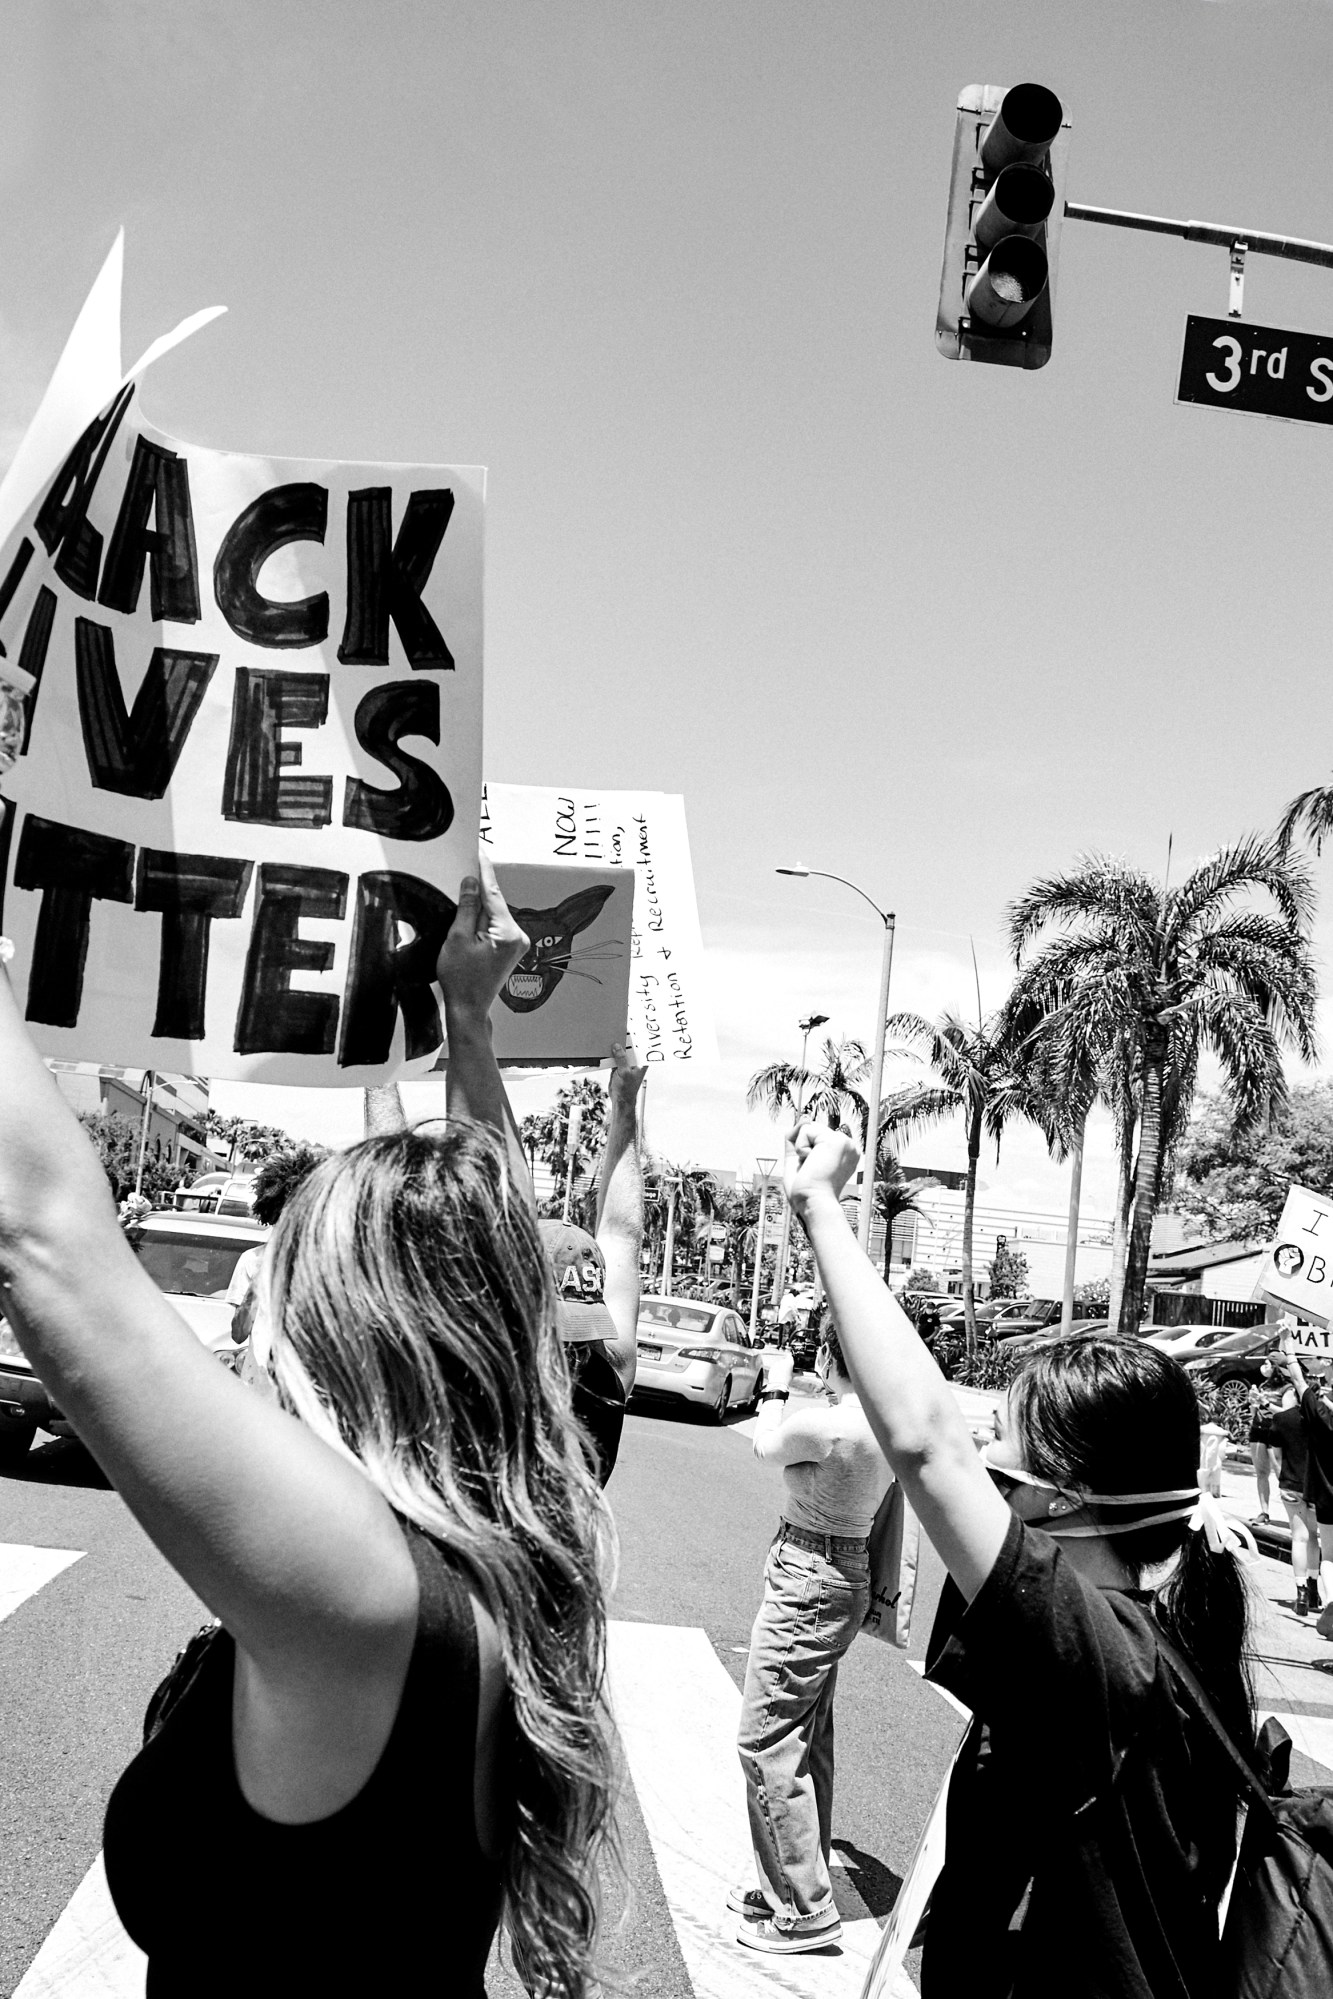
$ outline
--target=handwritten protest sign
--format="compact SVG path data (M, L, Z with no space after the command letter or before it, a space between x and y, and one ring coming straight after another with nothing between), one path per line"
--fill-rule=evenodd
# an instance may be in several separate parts
M3 786L11 801L3 832L4 929L17 947L10 975L40 1049L52 1056L256 1081L360 1086L429 1071L444 1034L432 976L459 879L475 851L481 784L483 487L479 469L279 460L184 445L146 422L125 382L20 507L0 554L0 647L31 683L26 752Z
M706 980L683 799L672 794L486 784L480 835L496 861L578 861L634 871L634 924L629 991L629 1027L638 1052L647 1064L717 1061L717 1044Z
M1329 1351L1330 1345L1326 1323L1333 1314L1333 1199L1297 1185L1290 1186L1272 1247L1258 1281L1261 1291L1293 1309L1302 1319L1322 1321L1322 1329L1301 1328L1297 1344L1308 1350Z

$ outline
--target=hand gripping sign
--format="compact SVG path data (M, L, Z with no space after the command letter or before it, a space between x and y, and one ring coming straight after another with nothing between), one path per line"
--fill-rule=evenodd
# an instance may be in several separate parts
M1259 1278L1259 1288L1269 1296L1292 1308L1301 1319L1321 1321L1321 1325L1302 1327L1295 1335L1297 1350L1325 1353L1331 1349L1327 1322L1333 1314L1333 1199L1294 1184L1289 1190L1273 1244Z
M114 286L116 365L83 366L82 395L105 389L39 477L29 461L26 491L0 491L0 665L28 692L25 750L6 785L3 927L16 946L10 977L44 1054L221 1078L362 1086L428 1071L444 1034L432 982L438 949L454 913L453 890L475 851L481 784L483 474L478 469L276 460L186 446L143 420L131 379L118 378L118 283Z

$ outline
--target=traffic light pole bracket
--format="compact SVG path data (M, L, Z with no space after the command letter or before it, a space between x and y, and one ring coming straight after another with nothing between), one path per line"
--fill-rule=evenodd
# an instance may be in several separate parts
M1241 318L1243 310L1244 278L1247 253L1264 254L1333 269L1333 245L1234 226L1208 224L1194 220L1181 220L1065 202L1065 218L1176 236L1189 240L1230 250L1228 317Z

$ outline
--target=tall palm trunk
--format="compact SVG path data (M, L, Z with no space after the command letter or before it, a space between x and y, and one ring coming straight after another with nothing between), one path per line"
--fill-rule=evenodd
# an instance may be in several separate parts
M1066 1335L1071 1327L1073 1319L1082 1172L1086 1123L1086 1115L1070 1148L1071 1169L1066 1254L1062 1297L1061 1332Z
M1127 1251L1125 1280L1118 1321L1118 1331L1132 1334L1137 1332L1142 1313L1153 1220L1155 1215L1161 1171L1163 1082L1169 1044L1166 1032L1158 1028L1152 1033L1145 1048L1143 1091L1134 1204Z
M1118 1171L1116 1200L1113 1221L1112 1256L1107 1320L1110 1326L1118 1326L1121 1302L1124 1294L1129 1225L1135 1182L1135 1140L1136 1118L1132 1108L1118 1117Z
M977 1171L982 1131L982 1107L979 1102L971 1116L968 1133L968 1158L962 1238L963 1291L966 1352L969 1358L975 1358L977 1343L973 1270L973 1229Z

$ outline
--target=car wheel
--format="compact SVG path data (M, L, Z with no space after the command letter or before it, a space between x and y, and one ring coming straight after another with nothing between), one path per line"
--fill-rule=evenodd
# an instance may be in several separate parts
M729 1374L723 1382L717 1398L711 1406L711 1417L713 1422L720 1425L724 1422L727 1413L732 1383Z
M20 1464L26 1456L36 1433L36 1421L19 1424L5 1424L0 1430L0 1468L13 1468Z

